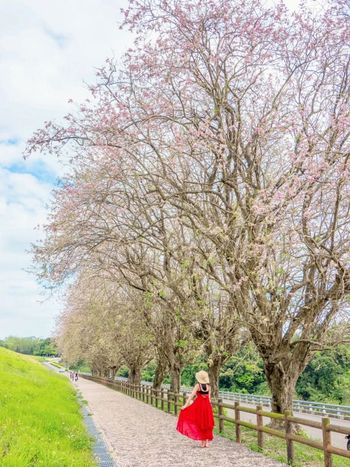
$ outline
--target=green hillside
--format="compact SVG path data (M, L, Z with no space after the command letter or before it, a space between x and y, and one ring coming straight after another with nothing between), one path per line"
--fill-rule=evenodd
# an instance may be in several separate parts
M92 466L96 465L93 459L91 448L91 441L85 429L74 390L66 378L50 371L30 357L20 355L0 347L0 467L39 467Z

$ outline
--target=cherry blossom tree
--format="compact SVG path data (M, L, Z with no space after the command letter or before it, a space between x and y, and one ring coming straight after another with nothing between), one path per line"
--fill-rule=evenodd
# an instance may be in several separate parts
M116 288L114 283L100 277L92 276L90 271L84 271L70 288L67 299L67 305L58 322L57 333L58 346L64 359L69 363L74 363L80 360L84 360L90 365L93 374L101 376L114 378L116 372L123 364L129 368L129 381L133 384L139 384L142 369L152 357L152 350L150 336L146 329L135 297L125 295L125 290Z
M110 59L99 72L99 83L91 88L92 97L74 113L68 115L66 125L48 123L29 140L28 152L39 150L60 154L68 147L73 148L72 163L79 180L70 180L58 194L45 245L36 249L36 261L42 265L41 275L58 283L87 262L99 263L112 274L116 268L137 289L152 297L152 307L168 300L174 313L180 303L185 322L189 319L187 310L202 309L196 302L197 288L181 274L181 262L174 252L192 254L194 272L220 289L230 315L247 327L264 362L266 376L273 395L273 409L279 412L291 407L294 385L313 353L330 340L329 329L332 323L348 313L349 275L349 95L349 19L347 3L342 0L330 0L323 10L314 15L304 7L292 14L282 4L268 9L257 1L192 0L182 4L167 0L134 0L125 12L125 24L137 34L135 45L125 56L124 66L120 71ZM168 240L173 232L181 232L182 242ZM131 214L136 207L139 224Z

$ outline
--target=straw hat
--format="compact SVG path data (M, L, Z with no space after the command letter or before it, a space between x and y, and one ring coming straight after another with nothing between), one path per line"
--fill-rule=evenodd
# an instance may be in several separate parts
M209 384L209 377L207 372L203 370L201 370L195 374L196 380L201 384Z

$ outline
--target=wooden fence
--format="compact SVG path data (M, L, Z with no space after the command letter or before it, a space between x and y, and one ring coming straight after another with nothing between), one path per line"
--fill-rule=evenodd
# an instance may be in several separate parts
M264 433L273 436L284 439L286 443L287 464L292 464L294 460L294 443L300 443L324 451L324 467L332 467L332 455L335 454L343 457L350 458L350 451L332 446L331 439L331 432L349 435L349 429L331 423L329 418L323 417L321 422L295 417L289 412L279 414L263 410L262 406L258 404L255 409L243 406L236 402L232 404L225 403L220 399L211 401L214 409L214 416L220 433L224 432L225 428L224 421L234 424L236 442L241 443L241 426L257 431L258 445L262 449L264 445ZM85 378L105 385L144 402L152 405L164 411L177 415L187 399L187 392L176 393L164 388L157 390L148 385L132 385L127 382L86 375L80 375ZM309 439L293 433L293 425L306 426L322 430L322 442ZM285 427L280 430L263 425L263 417L281 421L281 425ZM241 420L241 412L248 413L256 415L256 424ZM234 414L234 418L224 415L224 409L231 409Z

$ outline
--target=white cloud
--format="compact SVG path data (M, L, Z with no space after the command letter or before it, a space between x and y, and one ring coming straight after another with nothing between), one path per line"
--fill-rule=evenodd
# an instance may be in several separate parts
M21 335L30 334L48 334L54 317L58 309L58 304L53 300L41 305L38 300L42 300L40 288L35 282L34 278L25 271L31 265L31 256L27 251L30 247L30 242L36 242L40 236L40 232L34 229L35 225L44 223L47 214L44 205L49 200L51 186L39 180L32 175L16 173L0 168L0 217L1 221L0 244L0 336L11 334Z
M0 116L0 139L5 139L10 135L27 137L45 120L58 117L69 109L67 102L70 97L80 100L87 96L87 89L82 83L94 81L95 68L101 65L106 57L113 55L120 56L130 42L130 35L126 32L118 29L120 7L125 6L126 1L98 0L73 0L69 2L63 2L56 0L13 0L9 2L0 0L0 98L2 110Z
M62 304L57 299L43 300L42 292L34 277L25 271L31 266L30 244L39 240L43 233L34 227L44 224L47 214L45 206L48 202L55 177L61 175L63 169L54 157L35 155L23 162L22 153L26 139L46 120L59 119L70 109L67 99L82 100L88 95L85 83L95 82L95 70L110 56L120 56L131 43L131 34L119 30L120 8L126 5L126 0L73 0L66 2L55 0L0 0L0 221L0 338L10 334L19 335L48 335L53 328L55 317Z

